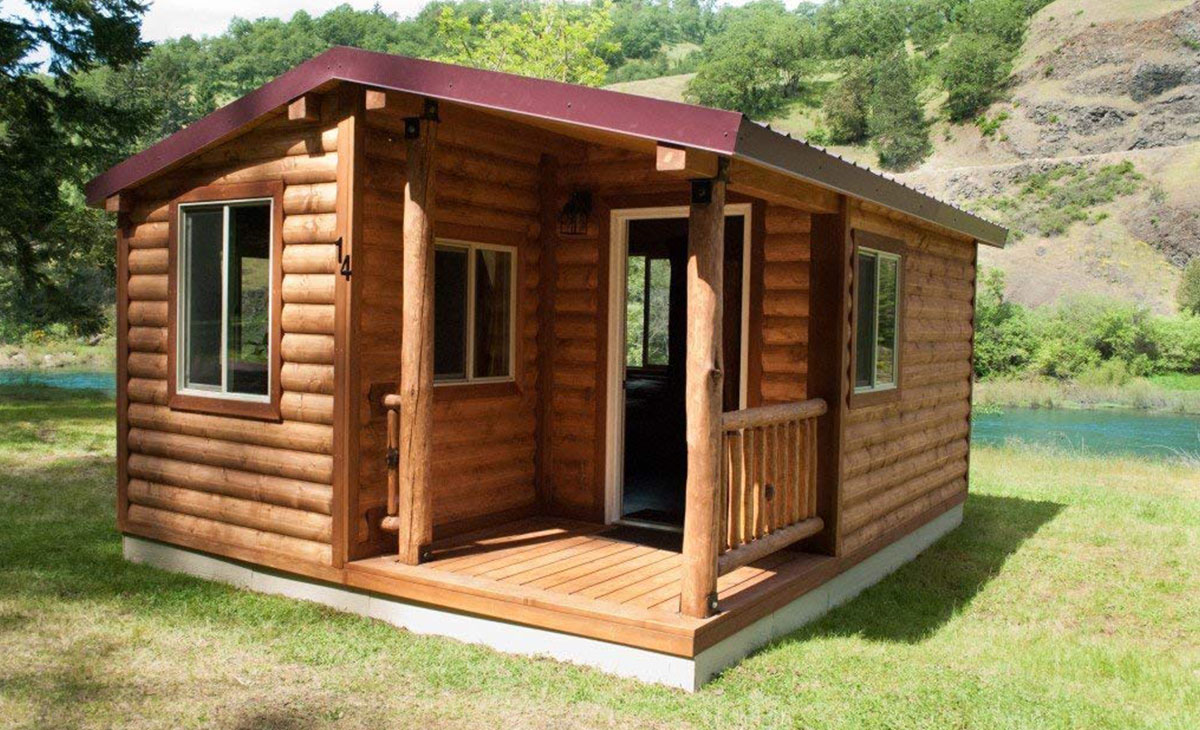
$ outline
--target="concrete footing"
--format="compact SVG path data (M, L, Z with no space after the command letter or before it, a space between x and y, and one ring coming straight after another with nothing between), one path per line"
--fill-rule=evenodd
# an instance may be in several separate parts
M458 612L306 578L132 536L124 536L124 555L129 561L227 583L245 589L321 603L336 609L378 619L417 633L440 635L520 655L541 656L594 667L611 674L694 691L719 672L763 645L800 628L881 580L962 523L963 507L959 505L810 592L691 658L682 657Z

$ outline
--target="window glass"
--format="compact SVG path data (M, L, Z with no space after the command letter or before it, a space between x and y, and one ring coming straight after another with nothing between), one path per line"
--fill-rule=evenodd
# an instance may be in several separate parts
M446 243L435 248L434 277L434 378L443 381L507 378L513 376L514 311L513 307L515 251L468 244Z
M435 379L462 379L466 377L467 347L466 337L468 296L468 276L469 250L464 248L436 247L435 254L434 288L435 292L434 313L434 367Z
M856 301L855 384L855 388L869 388L873 386L874 337L876 321L876 291L877 283L876 258L873 253L862 252L858 253L858 280L856 284Z
M184 217L184 299L183 312L185 323L180 329L184 342L184 382L186 386L207 389L220 389L222 384L221 345L222 311L222 274L224 211L221 207L189 210Z
M265 397L269 394L269 377L271 313L271 203L251 202L181 207L180 304L180 377L182 389Z
M626 342L626 367L641 367L643 363L644 326L645 322L645 294L646 256L630 256L627 260Z
M270 208L261 204L230 207L228 286L227 347L228 391L250 394L266 394L268 390L268 376L270 320Z
M665 366L669 364L670 287L671 283L671 263L668 258L648 260L649 298L646 309L646 365Z
M506 377L511 371L512 277L512 253L490 249L476 249L475 254L475 266L474 279L475 288L474 337L474 361L473 378Z
M877 307L878 311L876 331L875 386L896 385L898 290L899 262L895 257L879 257L877 269L878 284L877 289Z

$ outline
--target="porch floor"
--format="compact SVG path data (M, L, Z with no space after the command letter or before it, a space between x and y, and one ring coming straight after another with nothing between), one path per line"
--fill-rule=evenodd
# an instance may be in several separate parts
M721 577L718 584L720 613L707 619L695 619L678 614L682 555L677 550L621 539L629 531L609 526L537 516L434 543L432 560L419 566L400 565L392 555L351 562L346 567L347 582L361 588L479 615L689 657L833 576L833 558L784 550Z

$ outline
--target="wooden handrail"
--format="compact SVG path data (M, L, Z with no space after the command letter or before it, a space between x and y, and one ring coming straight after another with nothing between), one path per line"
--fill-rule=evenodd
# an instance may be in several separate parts
M828 409L826 402L822 399L813 399L804 401L725 412L722 417L722 426L724 431L737 430L817 417L826 413Z
M819 398L806 401L748 409L722 414L722 475L720 481L720 543L717 549L718 574L724 574L820 532L825 524L816 514L816 419L827 412L827 403Z
M386 415L387 427L386 455L387 475L387 512L381 523L381 529L386 532L396 533L399 529L398 507L399 499L399 433L400 397L397 393L383 396L382 402L387 411Z

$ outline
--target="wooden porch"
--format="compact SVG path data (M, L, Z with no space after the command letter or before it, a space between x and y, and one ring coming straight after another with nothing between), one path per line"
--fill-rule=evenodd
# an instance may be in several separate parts
M353 562L346 565L346 582L355 587L500 620L544 628L681 656L690 657L835 575L837 559L784 549L722 574L716 583L720 612L704 620L679 613L683 562L678 535L547 517L533 517L433 543L430 559L418 565L407 565L392 554Z

